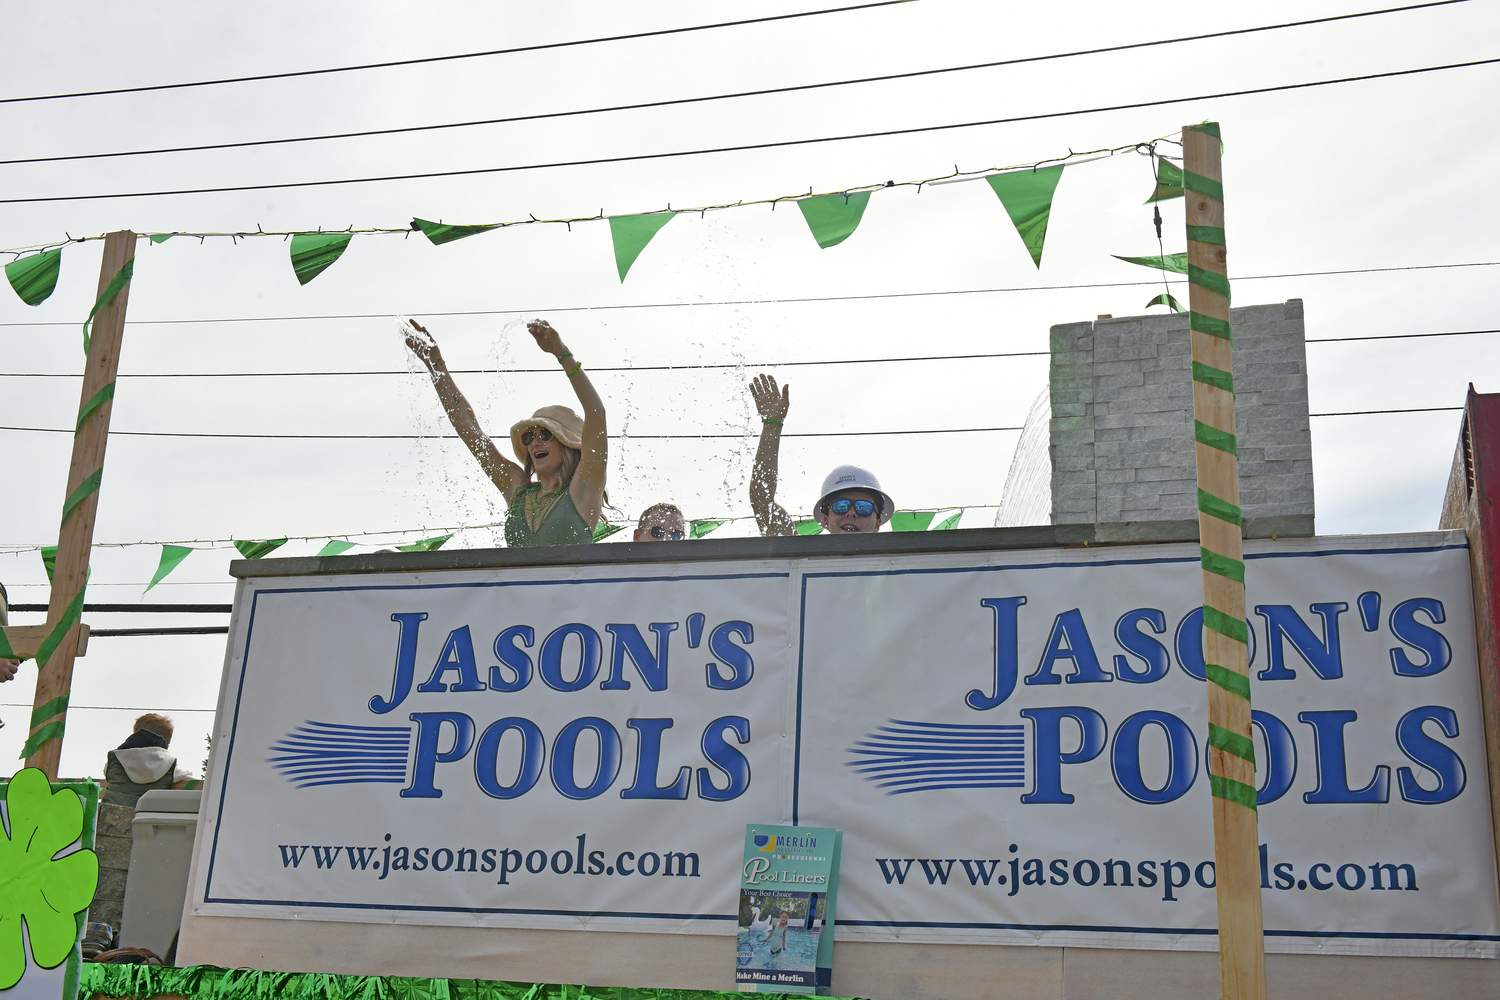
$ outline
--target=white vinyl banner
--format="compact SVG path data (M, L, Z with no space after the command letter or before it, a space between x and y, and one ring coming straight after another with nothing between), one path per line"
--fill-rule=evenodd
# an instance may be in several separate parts
M248 579L240 586L191 898L195 914L733 934L742 832L748 822L831 826L845 832L837 933L840 939L1210 950L1218 945L1197 546L1156 546ZM1458 532L1246 543L1264 916L1268 951L1500 957L1500 923L1465 540Z

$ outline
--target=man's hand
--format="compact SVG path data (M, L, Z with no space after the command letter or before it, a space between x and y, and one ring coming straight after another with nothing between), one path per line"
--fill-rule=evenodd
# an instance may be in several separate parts
M22 661L14 659L0 659L0 682L10 681L14 678L17 672L19 665Z
M753 378L750 388L758 413L763 420L768 419L783 421L789 409L789 384L779 388L774 378L764 373Z
M429 370L442 365L442 356L434 338L426 329L414 320L407 320L408 325L403 330L407 345Z

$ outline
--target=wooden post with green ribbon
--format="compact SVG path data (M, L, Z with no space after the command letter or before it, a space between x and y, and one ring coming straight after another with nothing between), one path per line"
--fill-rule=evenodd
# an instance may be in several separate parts
M1222 994L1224 1000L1264 1000L1266 995L1248 646L1235 418L1229 288L1225 239L1220 130L1216 122L1183 128L1191 351L1204 612L1204 648L1208 682L1210 786L1212 795Z
M30 767L41 768L52 781L57 779L75 656L80 652L79 636L87 627L80 624L98 500L135 250L136 233L123 231L107 234L104 245L98 297L83 330L85 361L80 405L65 498L62 507L56 559L45 634L36 651L38 677L29 737L22 753Z

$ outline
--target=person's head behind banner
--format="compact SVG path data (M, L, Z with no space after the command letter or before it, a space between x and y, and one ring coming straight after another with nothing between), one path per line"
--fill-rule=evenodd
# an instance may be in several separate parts
M632 539L637 542L656 541L681 541L687 537L688 527L684 516L679 508L669 503L658 503L646 509L641 516Z
M583 419L568 406L552 405L539 408L532 417L516 422L509 431L514 452L523 465L528 480L534 474L543 478L559 472L564 484L569 484L581 458Z
M856 466L844 465L834 469L824 480L820 496L814 511L814 518L830 533L855 533L876 531L889 520L894 511L894 502L881 488L878 479L869 471Z

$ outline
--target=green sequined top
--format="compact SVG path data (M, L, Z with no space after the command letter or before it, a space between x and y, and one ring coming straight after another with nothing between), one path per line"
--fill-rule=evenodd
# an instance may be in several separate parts
M525 501L528 493L540 492L540 485L533 484L517 492L508 511L504 531L507 546L514 547L585 544L593 542L593 534L576 508L569 492L564 492L543 520L539 529L533 533L525 517Z

